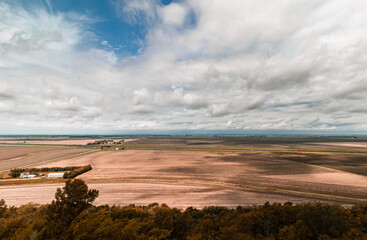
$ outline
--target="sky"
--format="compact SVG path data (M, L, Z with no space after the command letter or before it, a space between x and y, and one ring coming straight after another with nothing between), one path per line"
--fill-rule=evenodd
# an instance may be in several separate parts
M367 0L230 0L182 0L178 1L164 0L0 0L0 134L114 134L150 131L155 132L174 132L267 133L367 133Z

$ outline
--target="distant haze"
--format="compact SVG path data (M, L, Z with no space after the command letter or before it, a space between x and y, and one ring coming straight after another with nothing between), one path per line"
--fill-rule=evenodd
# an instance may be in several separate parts
M99 134L164 133L275 134L327 134L367 134L367 42L367 0L300 0L296 1L284 0L277 1L269 0L184 0L180 1L138 0L81 1L65 0L1 0L0 5L0 134Z

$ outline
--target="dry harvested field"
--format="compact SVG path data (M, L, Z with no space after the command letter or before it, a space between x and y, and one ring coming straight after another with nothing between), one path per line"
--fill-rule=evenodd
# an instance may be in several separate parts
M77 139L69 140L71 139L66 140L62 139L58 140L48 139L40 141L41 140L33 140L21 141L14 139L16 140L11 140L11 141L3 139L4 140L0 140L0 143L17 144L15 143L22 144L35 144L54 145L84 145L89 143L93 143L98 140L102 140L100 139ZM131 142L137 140L135 139L124 139L124 141L127 142ZM118 141L123 140L123 139L115 139L113 140Z
M217 186L202 184L187 183L183 184L163 183L137 182L122 182L111 181L107 182L89 182L87 186L99 190L100 194L95 203L99 205L107 204L128 205L133 203L137 205L147 205L154 202L165 203L172 207L185 208L191 206L199 208L210 205L217 205L231 207L235 207L239 205L243 205L262 204L267 201L281 202L290 201L294 203L299 203L307 201L316 201L320 198L309 196L299 196L290 194L286 195L283 194L237 188L231 188L224 186ZM54 197L57 187L61 187L65 184L37 184L10 186L0 186L0 197L4 199L8 205L14 205L18 206L29 202L33 202L43 204L49 203Z
M37 164L38 167L49 166L92 165L93 170L80 176L90 186L100 190L100 196L96 204L146 204L154 202L165 203L177 207L213 205L235 206L241 204L261 204L266 201L275 202L293 202L324 201L345 204L353 204L367 201L367 158L366 139L342 139L268 138L246 138L242 137L214 138L173 138L142 137L126 144L128 146L139 147L150 146L157 149L140 149L117 151L97 151L93 153L79 156L69 157L49 163ZM16 189L11 186L1 186L0 197L7 195L7 202L19 205L28 202L18 190L22 188L27 188L28 196L32 196L35 202L51 202L56 187L55 184L20 186ZM43 186L48 195L41 198L36 194ZM219 150L224 148L246 149L246 151L229 151ZM179 146L180 150L171 149ZM218 148L218 152L212 150Z
M367 137L360 137L356 138L348 137L303 137L297 136L285 137L269 136L265 137L251 136L220 136L214 137L200 136L172 137L161 137L150 136L146 137L141 137L128 144L134 146L179 146L202 147L234 148L266 148L289 149L299 149L299 148L324 150L325 149L331 150L356 149L367 150Z
M268 200L274 201L276 199L285 202L289 200L289 196L295 196L306 201L312 198L321 200L346 203L346 204L358 202L367 201L367 177L350 172L341 170L343 167L342 163L333 167L329 167L292 160L293 156L287 156L270 153L236 154L220 154L207 152L140 150L130 150L126 151L108 151L98 152L68 160L64 160L53 163L59 166L66 166L76 162L81 165L92 164L93 170L79 177L89 182L122 181L116 191L123 189L133 182L143 182L147 184L160 183L168 183L180 185L194 184L210 185L214 188L236 188L232 191L246 192L251 191L261 192L265 195L257 200L250 203L258 204ZM160 192L151 198L152 203L159 200ZM269 193L280 196L267 198ZM249 203L241 197L243 205ZM346 161L349 156L343 155ZM315 155L316 160L320 156ZM201 194L206 195L205 190ZM308 153L307 157L312 157ZM348 170L352 166L347 166ZM138 198L134 200L139 202Z
M49 147L45 147L19 146L0 146L0 161L5 160L14 159L12 158L17 158L25 156L29 154L38 153L48 151L57 150L60 148L52 147L54 148Z
M327 142L325 143L313 143L313 144L325 146L330 146L345 147L358 148L367 149L367 143L365 142L336 142L338 143L331 142Z
M24 146L0 146L0 172L8 170L12 168L26 167L31 166L44 162L51 162L57 160L90 152L95 150L88 149L76 148L54 147L46 147Z

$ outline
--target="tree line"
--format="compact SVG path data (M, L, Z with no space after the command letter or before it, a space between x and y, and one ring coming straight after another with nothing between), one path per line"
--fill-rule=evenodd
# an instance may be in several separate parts
M89 189L81 179L68 180L62 189L58 188L55 195L55 199L51 204L41 205L31 203L18 207L7 207L4 201L0 201L0 239L89 239L115 239L119 240L142 239L150 240L161 239L187 239L191 240L224 239L228 240L247 239L275 239L286 240L307 239L316 240L339 239L361 239L366 236L367 222L367 205L361 205L350 208L345 208L339 205L322 203L291 204L267 203L260 206L240 206L234 209L217 206L210 206L199 209L191 207L184 210L169 207L165 204L154 203L147 206L112 206L106 205L94 206L93 202L98 196L98 190Z
M92 169L91 165L86 165L88 166L82 166L75 169L71 171L67 172L64 173L63 178L66 179L75 178L75 177L91 170L92 170Z

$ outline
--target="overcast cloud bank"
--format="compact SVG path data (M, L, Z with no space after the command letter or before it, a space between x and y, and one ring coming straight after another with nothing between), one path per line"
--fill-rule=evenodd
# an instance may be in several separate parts
M367 2L363 0L348 1L342 0L259 1L255 0L189 0L163 5L156 1L141 0L135 1L114 0L109 3L115 8L117 19L144 26L146 34L138 54L129 56L118 56L108 40L93 31L93 25L104 20L86 13L51 11L45 7L25 8L20 4L0 3L0 132L7 133L62 131L70 133L119 130L161 129L168 130L177 129L206 130L217 129L262 130L359 131L367 133L367 54ZM91 43L100 42L101 48Z

